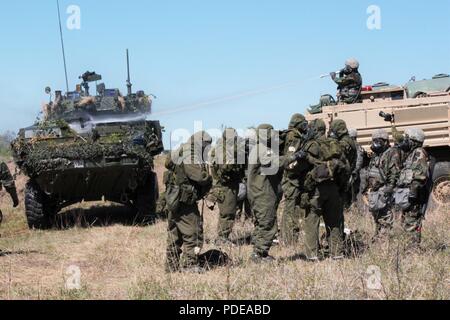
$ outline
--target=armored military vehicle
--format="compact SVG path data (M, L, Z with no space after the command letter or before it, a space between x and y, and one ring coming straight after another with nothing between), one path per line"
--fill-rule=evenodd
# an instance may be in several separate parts
M426 137L425 146L431 158L432 176L432 182L429 208L450 203L450 75L440 74L428 80L417 81L413 78L410 82L403 86L390 85L386 83L378 83L372 86L364 86L361 93L362 102L349 105L337 105L332 102L323 104L320 109L315 108L306 114L308 120L321 118L329 125L333 119L341 119L346 121L349 128L358 129L358 142L369 151L371 142L371 136L374 130L382 128L390 131L393 125L401 132L410 127L420 128L424 130Z
M132 93L131 84L128 80L128 94L124 97L118 89L107 89L103 83L96 85L96 95L91 95L89 85L94 82L100 81L102 77L94 72L87 72L80 77L81 81L75 91L64 94L57 90L52 96L50 88L46 88L46 93L51 95L50 102L44 106L43 118L30 127L21 129L17 138L11 143L16 164L29 178L25 192L25 209L29 227L39 229L49 228L60 210L68 206L84 201L92 201L105 200L132 206L139 217L151 218L155 211L155 206L158 195L157 183L153 160L155 156L163 151L162 130L159 121L146 121L146 115L151 112L152 98L143 91Z

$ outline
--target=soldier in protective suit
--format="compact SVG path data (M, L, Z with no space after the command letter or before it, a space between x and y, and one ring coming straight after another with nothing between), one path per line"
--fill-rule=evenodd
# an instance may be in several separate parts
M426 187L430 174L429 158L427 153L423 146L425 139L425 135L422 129L413 128L405 130L405 137L401 146L407 153L407 157L397 183L397 188L394 196L397 206L402 210L403 226L404 230L410 235L411 240L411 244L416 245L420 244L421 240L422 222L424 215L424 208L427 201L428 194Z
M309 198L309 203L306 207L305 228L305 237L306 255L309 261L317 261L319 258L319 229L321 216L323 217L327 230L327 234L331 257L335 259L343 258L343 248L344 222L343 207L338 186L341 182L338 178L342 176L342 170L348 170L348 164L345 163L343 152L338 142L325 136L326 126L322 119L312 121L309 125L309 139L304 148L304 163L309 169L305 182L305 189L308 193L301 197L305 200L305 195Z
M224 131L222 139L219 140L212 154L212 164L213 174L216 180L214 188L215 197L219 207L218 238L215 245L224 245L230 243L229 238L233 228L236 217L238 202L238 196L240 184L244 178L245 170L245 141L239 137L235 129L229 128Z
M369 164L366 175L364 184L366 185L364 192L368 194L369 204L369 210L372 214L376 224L375 239L391 229L393 224L393 215L392 210L393 200L392 196L400 174L401 168L401 155L397 148L391 148L389 142L389 136L387 131L381 129L374 132L372 139L372 144L371 148L374 153Z
M341 194L344 204L347 208L352 204L352 198L351 173L355 170L357 158L357 147L355 141L350 137L348 129L346 123L342 119L333 120L330 126L330 132L329 134L330 138L336 139L339 143L345 156L346 161L347 160L350 167L350 171L348 177L344 171L345 175L341 177L342 181L348 181L344 185L340 186Z
M14 179L6 163L2 162L0 165L0 191L4 186L5 190L9 193L13 202L13 207L15 208L19 205L19 201L15 184ZM0 211L0 225L4 217L1 211L1 210Z
M169 211L168 224L168 235L166 257L166 272L176 272L180 270L180 256L183 252L184 261L184 265L181 271L198 273L203 271L199 266L198 261L198 257L203 245L203 218L200 213L198 207L198 202L210 191L212 180L205 162L205 156L207 153L207 148L212 144L212 138L205 132L198 132L190 138L190 140L167 158L166 165L170 173L167 181L166 202Z
M356 59L352 58L346 61L344 69L340 71L339 76L333 71L330 75L332 79L338 86L338 103L345 104L351 104L359 102L360 98L361 91L362 85L362 79L361 75L358 70L359 68L359 63Z
M364 149L357 141L358 133L356 129L350 129L349 134L355 143L357 149L357 153L356 161L353 168L351 180L350 182L352 190L352 201L353 203L357 201L357 197L359 193L361 181L360 176L363 171L365 165L365 161L367 157L366 151Z
M292 244L299 240L301 212L299 207L299 203L303 188L304 179L306 172L299 170L298 162L294 162L285 169L282 182L282 187L284 198L284 210L281 221L281 239L284 244ZM299 114L294 114L291 119L288 130L286 134L284 150L283 155L290 156L302 149L304 142L304 135L306 134L308 123L303 115Z
M249 157L248 180L248 195L255 221L255 228L252 237L252 241L254 245L254 250L251 256L252 261L257 263L264 262L269 262L274 260L269 254L270 249L276 236L278 230L277 225L277 209L282 195L279 189L282 176L282 169L288 165L300 159L300 153L296 153L291 156L280 156L278 142L274 128L268 124L262 124L257 129L257 143L252 149Z

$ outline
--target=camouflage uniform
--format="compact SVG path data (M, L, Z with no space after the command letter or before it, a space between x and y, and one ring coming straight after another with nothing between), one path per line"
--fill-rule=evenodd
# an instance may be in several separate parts
M398 149L389 146L389 138L387 132L383 130L379 130L374 133L373 140L382 139L384 142L384 146L377 147L372 146L374 154L370 161L365 178L367 182L365 187L369 197L369 209L373 216L376 224L376 229L375 236L377 236L382 232L386 231L392 228L393 221L392 206L393 202L392 195L401 171L401 155Z
M15 184L13 176L12 176L8 167L3 161L0 165L0 190L1 190L3 186L5 189L10 195L13 202L13 206L16 207L19 205L19 201ZM1 224L3 216L1 210L0 211L0 224Z
M426 185L430 175L429 158L427 153L423 147L424 137L423 131L416 129L410 129L406 131L411 150L408 154L399 178L397 184L396 197L399 189L404 189L408 190L408 204L402 208L403 224L403 229L409 234L413 244L419 244L421 241L421 235L423 215L423 208L427 201L428 192L426 192ZM413 134L418 132L419 138L414 140Z
M310 131L315 134L306 144L304 148L307 155L304 165L308 167L309 171L306 178L305 184L305 188L308 194L302 195L302 201L306 201L310 202L306 206L305 229L305 237L306 255L309 260L317 260L319 257L319 234L320 218L323 217L329 239L331 257L338 258L343 257L343 245L344 223L343 207L341 198L339 194L338 183L335 176L338 170L331 172L331 167L341 162L343 155L340 145L334 140L325 137L325 132L326 128L323 120L316 120L310 123Z
M166 199L167 205L170 210L168 220L168 234L166 260L166 271L171 272L179 271L180 265L180 256L183 251L185 266L187 271L198 266L198 255L203 245L203 218L200 213L198 207L198 201L202 199L211 187L212 181L203 158L204 151L207 146L211 144L211 138L206 132L200 132L192 136L189 141L167 159L166 166L170 171L170 177L168 183L168 190L166 190Z
M218 242L226 243L232 231L235 220L238 203L238 199L239 187L244 177L245 169L244 165L245 161L245 148L244 141L239 138L236 131L230 128L225 130L222 139L218 141L217 145L212 155L213 161L213 175L216 181L214 189L219 208L218 235Z
M341 195L343 199L345 206L348 207L352 204L352 196L351 175L354 171L356 167L357 156L357 149L356 142L350 136L345 121L339 119L333 121L330 126L330 136L338 140L350 168L349 176L345 174L341 178L343 182L347 181L342 187L341 191Z
M274 140L273 127L270 125L260 125L257 130L257 143L250 153L248 173L248 195L255 221L255 228L252 236L252 240L254 245L254 251L252 255L252 259L259 262L262 259L270 259L269 252L278 231L277 224L277 209L282 195L280 191L280 184L282 176L282 169L287 165L286 157L280 157L277 153L278 149L273 144Z
M352 128L349 132L350 137L354 140L356 147L356 160L353 168L351 180L352 196L352 201L353 203L357 201L357 198L360 191L360 187L361 183L360 175L365 173L363 171L365 164L365 160L367 156L366 152L362 146L357 142L357 131Z
M336 73L332 73L331 76L334 81L338 86L338 103L352 104L359 101L362 85L362 79L361 75L358 70L359 64L355 59L349 59L346 63L346 67L339 73L339 77L337 77Z
M291 244L298 241L300 230L300 220L302 215L302 211L299 206L300 197L303 192L303 184L305 173L298 170L299 168L298 163L294 163L288 166L284 172L282 183L282 187L284 198L284 211L281 220L281 240L286 244ZM289 125L289 129L286 136L284 150L284 155L291 155L300 150L304 142L304 134L307 126L307 122L304 116L296 113L292 118Z

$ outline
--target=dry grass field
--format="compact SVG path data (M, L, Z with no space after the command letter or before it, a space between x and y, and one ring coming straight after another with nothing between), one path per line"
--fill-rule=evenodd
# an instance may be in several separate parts
M297 246L287 247L275 246L271 252L277 259L274 264L256 265L249 261L251 245L220 248L230 256L232 261L230 265L212 270L203 275L181 274L166 275L164 271L164 258L166 238L166 223L162 220L153 225L144 227L133 224L126 209L106 203L84 204L65 210L62 228L49 231L28 231L25 221L23 203L16 209L12 209L9 197L2 192L1 205L4 215L3 224L0 228L0 299L450 299L450 255L446 247L450 242L450 219L449 208L440 208L428 216L424 226L424 236L422 250L413 252L405 251L401 233L397 232L386 242L368 247L362 255L340 261L325 260L314 264L302 260L302 242ZM353 230L359 230L368 242L373 225L370 217L358 212L349 212L346 217L347 226ZM206 211L204 215L206 236L205 251L213 248L218 213ZM80 270L81 288L71 291L65 286L70 277L69 266L77 266ZM251 233L251 223L242 221L237 224L234 237L244 238ZM375 267L380 269L381 284L375 291L371 286L369 270ZM17 183L22 200L25 178L19 175Z

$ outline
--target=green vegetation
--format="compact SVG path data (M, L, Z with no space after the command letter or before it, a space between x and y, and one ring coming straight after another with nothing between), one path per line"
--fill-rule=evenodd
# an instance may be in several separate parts
M6 132L0 135L0 157L3 158L9 158L11 155L11 151L10 144L13 139L14 139L15 135L13 132L9 131Z

